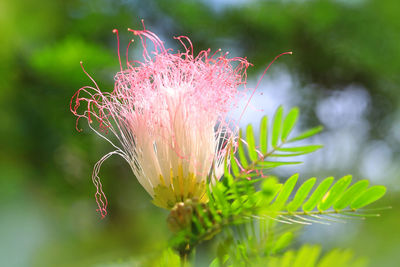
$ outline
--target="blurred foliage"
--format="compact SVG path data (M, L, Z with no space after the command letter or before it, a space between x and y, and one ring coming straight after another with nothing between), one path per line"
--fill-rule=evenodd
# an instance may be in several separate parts
M233 1L184 1L84 0L60 1L41 0L11 1L0 1L0 119L2 123L0 153L0 201L1 218L0 266L100 266L134 258L133 262L141 261L145 254L162 253L169 237L165 222L167 214L151 204L150 198L134 178L128 166L119 160L110 160L102 169L104 184L110 200L110 216L100 221L96 214L90 177L92 165L110 148L84 127L83 134L75 131L75 119L69 111L69 99L78 88L92 84L79 65L81 59L85 68L104 90L111 90L113 73L119 69L113 27L121 30L121 43L125 45L131 36L122 30L141 27L140 18L145 19L146 26L166 40L168 46L179 47L171 40L173 35L188 35L195 45L195 51L207 48L229 50L235 55L246 56L255 66L250 72L251 78L265 67L266 63L280 52L293 51L294 55L284 62L291 74L299 79L300 87L295 89L302 95L297 104L305 111L304 122L312 125L319 124L314 104L335 90L342 90L350 85L358 85L365 89L372 98L367 116L370 128L364 147L372 140L383 140L392 149L394 157L393 164L397 163L400 150L397 126L400 122L400 74L400 21L398 17L400 2L396 0L372 0L342 1L338 0L302 1ZM332 240L325 240L327 246L351 247L358 256L368 256L372 266L395 266L399 259L398 205L400 201L398 177L391 177L395 181L389 189L387 204L395 206L379 219L372 219L365 223L357 223L351 234L341 231ZM212 244L207 243L198 249L197 263L201 266L212 262L208 252L214 248ZM343 171L337 166L338 177Z

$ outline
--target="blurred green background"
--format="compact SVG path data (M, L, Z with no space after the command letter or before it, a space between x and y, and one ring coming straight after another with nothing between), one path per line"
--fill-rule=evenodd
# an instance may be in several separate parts
M263 80L256 96L242 123L257 122L263 114L271 115L279 103L288 108L297 104L302 110L302 127L324 124L326 131L313 141L325 144L325 149L305 158L302 166L277 170L283 177L295 171L304 179L315 175L320 178L332 175L337 177L350 173L359 178L369 178L373 184L388 185L388 195L376 206L394 208L380 212L382 217L327 226L306 227L300 237L300 242L321 243L327 249L334 247L352 248L357 256L368 257L372 266L396 266L400 260L399 208L400 198L399 156L400 152L400 2L396 0L337 0L323 1L301 0L270 1L244 0L181 0L175 1L153 0L146 1L122 0L27 0L21 1L1 0L0 5L0 220L0 266L112 266L129 261L133 265L147 257L157 257L167 243L169 236L165 223L167 212L153 206L149 197L133 176L128 165L121 158L112 158L103 165L101 175L110 204L108 217L101 221L95 210L94 191L90 178L93 164L112 148L81 124L85 130L79 134L75 129L75 118L69 111L69 99L78 88L91 84L80 68L79 61L83 61L86 69L104 90L112 90L114 72L119 71L116 40L111 29L120 29L122 49L133 36L125 30L129 27L139 29L143 17L147 28L159 35L169 48L180 48L171 36L186 35L192 39L196 52L206 48L229 50L232 56L246 56L254 65L249 71L249 87L254 86L268 62L280 52L293 51L293 55L280 58ZM201 267L211 261L212 243L199 247L197 262ZM141 57L141 48L137 42L132 46L131 59Z

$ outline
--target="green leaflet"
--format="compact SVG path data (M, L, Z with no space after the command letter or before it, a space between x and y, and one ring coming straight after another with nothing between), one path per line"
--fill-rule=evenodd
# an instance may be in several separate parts
M283 250L284 249L291 243L294 237L294 234L291 232L286 232L280 236L274 245L273 249L272 247L272 252L275 253L276 253Z
M338 199L346 189L349 185L351 183L352 177L351 175L347 175L337 181L332 187L326 194L318 205L318 210L326 210L332 206Z
M213 217L213 218L216 222L217 223L221 223L222 219L220 215L221 214L218 214L217 210L216 210L214 205L209 205L209 210Z
M288 141L288 142L292 142L305 139L310 137L322 131L323 129L323 127L322 126L318 126L304 132L298 136L289 140Z
M299 164L303 162L288 162L270 161L262 161L257 163L257 169L264 169L273 168L284 165L290 165Z
M366 180L361 180L355 183L349 188L344 193L338 200L334 205L333 208L336 210L341 210L345 208L349 205L350 205L352 201L358 197L361 193L363 193L368 186L370 181Z
M316 178L311 178L304 182L298 190L293 200L287 205L287 209L289 212L293 212L297 210L302 204L307 197L309 193L314 185L316 181Z
M292 109L291 109L287 116L286 117L283 123L282 130L281 140L284 142L292 130L297 121L299 113L299 109L296 107Z
M315 262L316 262L320 253L321 249L319 246L310 246L306 245L302 247L301 247L294 262L292 266L295 267L311 267L315 266Z
M313 210L315 207L323 197L324 195L327 191L332 183L334 179L333 177L328 177L322 181L313 193L308 200L303 206L303 210L306 212Z
M251 124L250 123L247 127L246 132L246 138L248 146L249 154L251 160L253 161L257 161L258 159L255 142L253 128Z
M315 151L323 147L321 146L323 145L309 145L305 146L302 146L286 148L278 148L277 151L284 152L299 152L310 153Z
M352 209L358 209L363 207L379 199L385 194L386 190L387 189L383 186L373 186L365 191L353 201L350 205Z
M142 266L150 266L165 267L176 266L180 266L180 260L181 262L179 255L171 248L167 248L169 249L166 249L160 253L158 253L152 257L146 258L141 262ZM122 263L122 262L115 265L113 266L136 266L138 262L134 261L131 261L133 262L126 262Z
M295 255L293 251L289 251L285 253L282 259L280 265L279 263L275 266L285 267L289 267L293 266L291 264L295 257Z
M283 186L281 191L274 202L271 207L272 210L279 210L284 206L286 202L293 190L295 185L296 185L298 178L298 174L295 174L292 176L287 180Z
M233 151L231 151L230 160L230 161L232 172L234 176L238 176L240 171L239 168L238 163L237 165L236 158L234 156Z
M229 203L225 194L226 189L223 183L217 183L213 188L212 193L212 197L214 198L211 198L216 207L216 209L221 210L223 216L229 216L230 208L230 203Z
M277 148L276 150L280 152L287 152L285 153L274 153L269 156L274 157L291 157L303 155L311 153L323 147L319 145L310 145L308 146L297 147L285 148Z
M282 123L283 108L281 105L277 110L274 117L273 122L272 135L271 144L273 148L277 147L280 135L281 135Z
M263 197L263 203L260 205L267 205L273 200L280 190L280 189L282 186L282 184L279 184L275 178L268 178L262 182L261 189L261 190Z
M238 148L238 153L240 161L240 162L245 169L248 165L248 162L246 157L243 145L242 136L242 130L239 130Z
M228 152L224 159L224 176L229 178L230 177L232 176L229 170L228 157L229 159ZM230 151L231 150L227 150L230 154L230 156L232 156L232 152L231 154Z
M261 153L265 155L267 153L268 147L268 117L266 116L264 116L261 121L260 124L260 147Z

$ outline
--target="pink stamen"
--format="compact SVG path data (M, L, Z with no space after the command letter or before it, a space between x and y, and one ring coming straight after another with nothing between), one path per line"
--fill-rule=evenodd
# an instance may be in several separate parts
M132 39L131 39L128 44L127 46L126 53L126 64L128 68L129 68L131 64L130 65L129 58L129 48L132 42L133 44L134 40Z
M95 85L97 89L97 90L101 91L100 90L97 84L93 78L88 74L88 71L87 73L83 66L83 62L81 61L80 60L80 64L83 71L90 79Z
M116 34L117 40L117 45L118 57L121 73L123 70L123 69L121 61L120 48L120 41L119 34L117 29L115 29L114 28L113 33Z
M288 54L292 55L292 52L286 52L282 53L277 56L272 60L264 71L261 77L258 81L255 87L252 92L252 93L245 106L245 107L242 112L240 116L238 121L240 122L241 119L251 100L261 81L265 75L269 68L277 59L283 55Z

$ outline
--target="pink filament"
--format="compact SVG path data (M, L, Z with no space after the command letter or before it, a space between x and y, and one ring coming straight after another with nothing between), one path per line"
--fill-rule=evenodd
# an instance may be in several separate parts
M239 122L240 121L250 102L261 81L270 67L277 59L283 55L288 54L292 54L292 52L284 52L275 57L269 64L264 71L261 77L258 81L255 87L252 92L251 97L250 95L249 99L246 104L245 107L242 112L239 118Z

